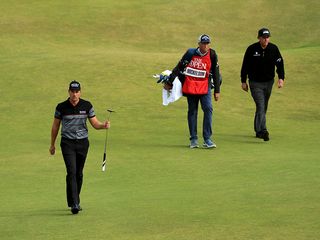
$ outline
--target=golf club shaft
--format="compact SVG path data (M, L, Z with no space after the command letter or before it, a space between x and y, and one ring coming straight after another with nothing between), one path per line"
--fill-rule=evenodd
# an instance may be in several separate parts
M105 140L104 151L103 160L102 167L102 171L105 171L106 167L107 155L106 150L107 146L108 130L107 128L106 130L106 135ZM113 111L109 109L107 110L109 113L107 120L108 121L110 120L111 114L111 113L115 111Z
M102 171L105 171L106 165L106 153L104 153L102 167Z
M108 131L106 128L106 133L105 142L104 149L103 160L102 167L102 171L105 171L106 167L106 162L107 156L106 151L107 141Z

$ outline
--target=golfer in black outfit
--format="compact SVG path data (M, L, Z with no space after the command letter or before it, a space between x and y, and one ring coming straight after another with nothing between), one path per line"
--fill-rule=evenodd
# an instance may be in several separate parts
M105 129L110 127L110 123L108 121L101 123L96 117L93 107L90 102L80 98L81 94L81 90L80 83L76 81L72 81L69 86L69 98L65 101L57 105L54 117L51 133L51 145L49 151L53 156L55 153L55 143L61 123L62 124L61 137L61 142L60 144L67 172L66 180L67 202L73 214L77 214L81 210L80 203L80 194L83 178L83 170L89 146L88 135L88 131L86 123L88 117L91 124L95 129Z
M278 82L278 88L282 88L284 84L284 79L285 75L284 70L284 64L283 59L277 46L269 42L270 32L267 28L263 28L258 31L258 36L259 42L253 44L248 47L245 53L241 70L241 76L242 88L244 91L248 91L247 77L248 75L251 94L256 104L256 109L254 123L254 128L257 138L261 138L265 141L269 141L269 133L266 126L266 114L269 100L272 90L275 74L275 67L277 68Z

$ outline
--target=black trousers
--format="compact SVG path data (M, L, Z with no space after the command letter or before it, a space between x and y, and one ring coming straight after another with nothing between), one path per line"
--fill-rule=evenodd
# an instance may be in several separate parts
M254 121L254 129L256 133L261 133L265 131L267 131L266 120L266 116L268 105L269 99L271 95L273 85L274 81L272 80L273 81L263 82L257 82L251 81L249 82L250 86L250 91L256 105L256 109Z
M66 188L67 202L69 207L71 207L75 204L80 204L80 195L83 179L83 170L89 147L89 142L87 138L78 140L74 140L62 138L60 144L65 164L67 173L66 178Z

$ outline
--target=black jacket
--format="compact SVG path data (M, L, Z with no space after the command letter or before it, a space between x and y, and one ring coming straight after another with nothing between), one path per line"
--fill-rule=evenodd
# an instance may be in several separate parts
M241 71L241 82L245 83L248 75L249 81L262 82L273 81L275 76L275 66L278 67L276 71L279 79L285 79L284 64L283 59L278 48L275 44L269 43L265 49L262 48L259 42L258 42L249 46L246 51L243 60Z

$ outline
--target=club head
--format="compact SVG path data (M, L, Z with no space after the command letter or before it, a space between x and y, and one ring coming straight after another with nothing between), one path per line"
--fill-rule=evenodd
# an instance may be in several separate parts
M155 74L154 73L153 78L157 78L157 80L160 76L160 74Z
M111 112L109 113L116 112L110 109L107 109L108 112Z

